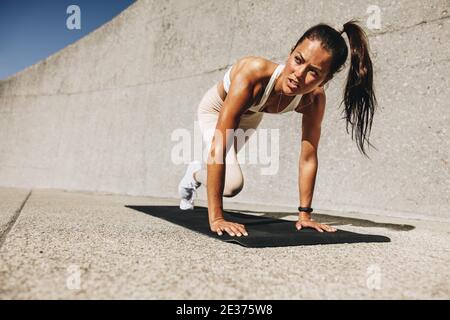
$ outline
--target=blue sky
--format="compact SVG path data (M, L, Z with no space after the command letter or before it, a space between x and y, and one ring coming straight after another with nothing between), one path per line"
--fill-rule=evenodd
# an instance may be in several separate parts
M0 0L0 79L4 79L45 58L74 42L111 19L132 4L135 0ZM69 30L66 25L66 20L71 14L66 13L69 5L79 5L81 13L81 29Z

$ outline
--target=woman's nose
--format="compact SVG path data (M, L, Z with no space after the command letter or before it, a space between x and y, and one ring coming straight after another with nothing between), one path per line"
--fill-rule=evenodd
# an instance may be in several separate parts
M305 70L306 68L302 66L301 66L295 70L294 73L295 76L298 82L299 80L299 82L303 79L305 72Z

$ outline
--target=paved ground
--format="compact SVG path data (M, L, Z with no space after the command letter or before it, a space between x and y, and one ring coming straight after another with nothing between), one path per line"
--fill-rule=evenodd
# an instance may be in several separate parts
M322 214L320 220L331 223L345 230L386 235L392 239L391 243L326 245L274 248L250 249L205 237L173 224L124 207L124 205L176 204L175 200L46 190L29 190L0 188L0 299L35 299L133 298L158 299L340 299L384 298L412 299L450 299L450 224L433 221L410 220L348 214L346 218ZM268 208L253 206L241 206L229 203L227 208L274 211L270 215L291 219L296 217L276 212L285 212L287 208Z

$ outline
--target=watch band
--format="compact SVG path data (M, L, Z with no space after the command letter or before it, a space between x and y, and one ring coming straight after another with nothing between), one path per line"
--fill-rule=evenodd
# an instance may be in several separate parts
M299 206L298 209L299 212L304 212L311 213L313 210L313 208L309 207L303 207Z

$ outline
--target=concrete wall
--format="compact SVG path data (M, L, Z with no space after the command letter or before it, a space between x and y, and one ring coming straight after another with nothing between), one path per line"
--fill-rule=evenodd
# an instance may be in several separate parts
M291 47L307 28L321 21L338 27L353 18L366 22L368 5L375 3L365 1L233 0L228 1L182 0L160 1L138 1L110 22L54 55L0 83L0 187L56 188L137 195L177 197L176 187L186 165L176 165L171 161L172 131L184 127L193 133L197 106L204 92L222 77L226 68L245 55L263 56L276 62L284 62ZM371 140L378 150L370 150L371 161L362 157L345 129L345 123L338 109L347 69L337 76L327 89L327 108L319 151L319 169L313 201L313 208L450 220L449 180L450 70L450 0L380 1L376 3L381 8L382 30L367 30L374 59L376 91L380 107L375 117ZM226 201L288 205L294 209L298 204L297 177L301 114L266 115L260 128L280 128L280 168L277 176L260 175L261 165L243 165L246 186L239 195ZM199 197L206 198L205 188L199 190Z

